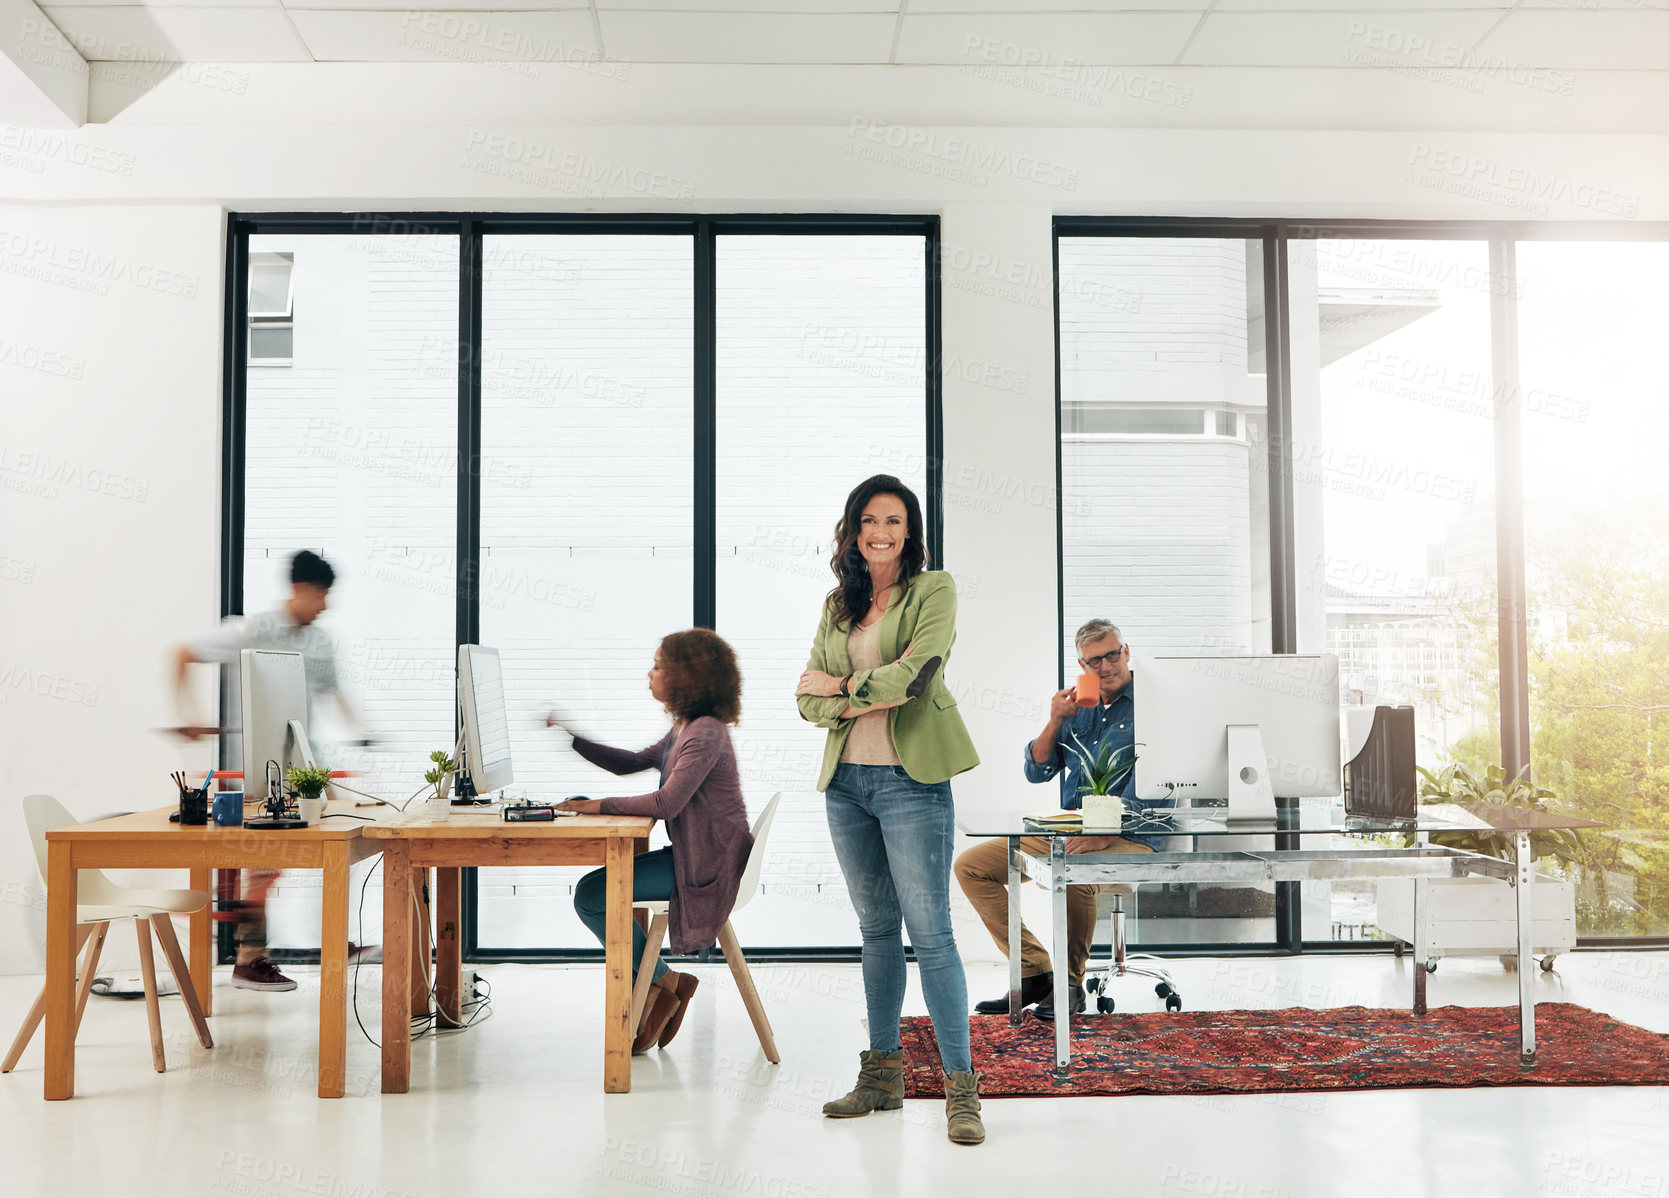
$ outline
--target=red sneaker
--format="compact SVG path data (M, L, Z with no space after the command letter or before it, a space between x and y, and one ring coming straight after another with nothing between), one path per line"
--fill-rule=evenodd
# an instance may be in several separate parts
M230 983L236 988L261 991L289 991L297 988L297 983L280 972L269 958L262 958L249 964L235 966Z

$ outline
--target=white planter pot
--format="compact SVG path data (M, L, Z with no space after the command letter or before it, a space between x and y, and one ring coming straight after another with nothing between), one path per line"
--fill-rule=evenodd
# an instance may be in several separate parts
M425 802L425 811L428 818L432 821L441 822L449 820L452 809L450 799L446 798L437 799L432 797Z
M1432 958L1450 955L1495 955L1512 953L1516 948L1516 891L1500 879L1467 877L1434 879L1429 884L1430 907L1426 920L1428 954ZM1570 881L1538 875L1531 889L1531 939L1534 954L1552 956L1573 950L1575 943L1575 887ZM1411 944L1414 938L1413 881L1406 879L1383 879L1377 885L1378 925L1386 934Z
M326 799L322 795L317 799L298 798L299 814L301 819L310 826L315 826L320 823L326 806Z
M1085 833L1116 834L1121 831L1124 811L1122 799L1118 796L1084 795L1082 799L1082 825Z

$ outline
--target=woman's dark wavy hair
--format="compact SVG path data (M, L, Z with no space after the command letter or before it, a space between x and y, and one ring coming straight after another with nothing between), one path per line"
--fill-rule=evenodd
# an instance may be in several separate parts
M862 481L848 496L841 519L836 525L831 569L839 581L825 599L834 610L836 627L849 628L865 616L873 599L873 587L868 567L857 545L864 508L878 495L891 494L900 499L906 509L907 539L901 553L897 583L905 587L926 568L929 558L920 503L914 492L897 477L879 474Z
M663 704L674 717L688 721L710 715L727 724L737 724L741 710L741 677L734 650L712 630L698 627L665 636L660 643L658 655L666 698Z

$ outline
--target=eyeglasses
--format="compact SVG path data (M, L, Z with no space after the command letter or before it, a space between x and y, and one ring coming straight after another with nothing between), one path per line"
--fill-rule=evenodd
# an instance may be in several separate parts
M1098 670L1105 661L1117 661L1126 653L1127 647L1122 645L1118 649L1095 657L1081 659L1084 666L1089 670Z

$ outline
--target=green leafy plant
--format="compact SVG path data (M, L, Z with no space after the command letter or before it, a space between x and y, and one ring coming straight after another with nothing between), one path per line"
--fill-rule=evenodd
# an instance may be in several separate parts
M1083 770L1079 791L1081 795L1107 796L1115 793L1134 766L1137 756L1133 745L1114 750L1109 740L1104 739L1095 753L1091 754L1075 734L1071 734L1072 744L1066 748L1078 758Z
M1492 804L1556 814L1567 814L1556 804L1557 795L1551 790L1534 785L1523 770L1509 779L1501 765L1488 766L1481 777L1458 762L1434 771L1416 767L1423 780L1419 792L1421 804ZM1444 832L1431 834L1431 843L1509 860L1514 856L1511 836L1478 832ZM1531 838L1533 858L1551 857L1566 865L1574 864L1581 847L1574 830L1554 829L1534 833Z
M330 781L330 771L323 767L290 765L287 771L286 778L289 785L304 799L311 800L318 799L323 793Z
M445 779L456 770L456 763L446 750L436 750L429 755L429 760L434 763L433 767L424 773L424 781L435 787L434 799L444 800L446 796L444 792Z

